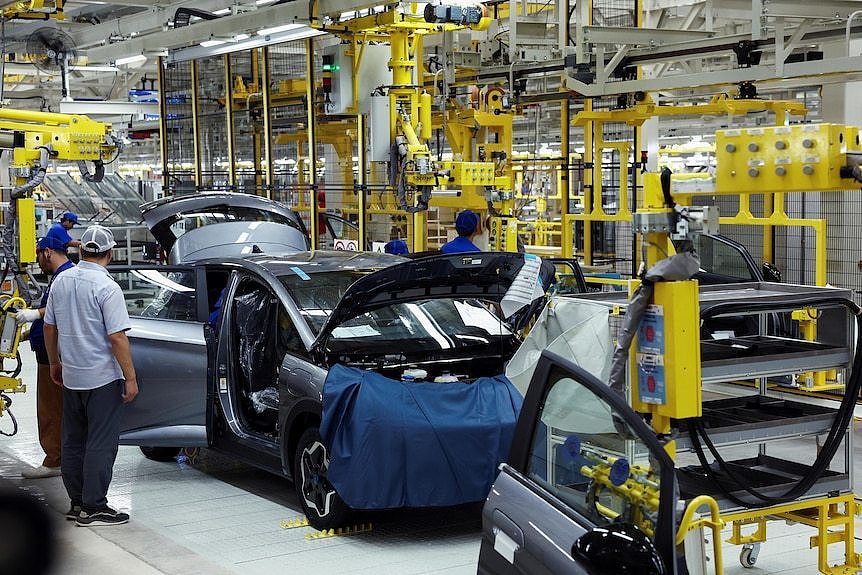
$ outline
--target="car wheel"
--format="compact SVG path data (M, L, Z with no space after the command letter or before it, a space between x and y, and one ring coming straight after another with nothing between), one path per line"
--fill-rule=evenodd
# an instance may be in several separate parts
M352 511L343 501L326 477L330 460L329 453L320 436L318 428L314 427L306 430L300 438L294 457L294 482L298 498L310 525L318 530L331 529L346 526Z
M148 459L160 462L167 462L174 461L180 452L180 448L170 447L155 447L141 446L140 449L143 455Z

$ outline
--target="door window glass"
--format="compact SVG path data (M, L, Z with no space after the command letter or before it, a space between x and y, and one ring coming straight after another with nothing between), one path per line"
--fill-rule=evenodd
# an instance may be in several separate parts
M658 512L660 469L650 463L647 446L638 439L625 421L609 404L563 370L556 368L551 373L549 390L534 429L527 474L576 511L598 525L620 522L635 524L649 535L653 535Z
M748 262L740 251L733 246L706 235L699 235L694 238L694 249L699 255L703 272L737 279L741 281L756 281Z
M122 289L130 316L159 318L192 321L197 320L196 311L195 273L191 270L136 269L125 271L111 271L112 275Z

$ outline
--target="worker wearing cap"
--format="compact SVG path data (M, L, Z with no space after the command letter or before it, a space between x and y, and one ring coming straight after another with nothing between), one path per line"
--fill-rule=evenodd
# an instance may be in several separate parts
M458 215L455 221L455 227L458 234L456 238L445 244L440 248L440 252L447 253L474 252L481 251L473 242L473 239L482 232L479 216L470 210L463 210Z
M405 240L401 239L396 239L388 242L384 245L384 252L388 254L399 255L409 254L409 249L407 244Z
M81 242L72 238L68 233L78 222L78 218L76 214L72 212L65 212L61 217L60 221L54 224L49 230L45 237L50 237L54 238L63 244L64 248L73 247L79 247Z
M64 386L62 438L62 477L72 504L65 516L82 526L119 525L129 521L129 514L107 507L107 496L117 452L123 403L131 402L139 393L127 332L131 326L122 290L105 268L112 258L112 249L116 244L112 232L104 227L96 225L87 228L81 239L81 262L56 279L49 294L44 319L44 335L50 366L50 374L55 383Z
M37 261L41 269L52 277L42 296L41 302L38 308L19 311L15 316L18 323L32 322L29 334L29 340L37 362L37 419L39 442L45 454L42 465L22 471L22 477L30 479L58 476L61 472L61 422L63 406L63 389L52 382L50 375L49 363L43 335L43 315L53 280L61 273L73 267L73 263L68 259L64 245L55 237L47 236L39 240L36 247Z

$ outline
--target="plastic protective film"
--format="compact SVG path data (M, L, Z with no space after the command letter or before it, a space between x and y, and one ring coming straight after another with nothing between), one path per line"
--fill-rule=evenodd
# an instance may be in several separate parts
M236 325L238 357L242 386L245 395L250 397L253 392L263 390L270 387L277 388L278 364L275 355L275 347L272 343L273 325L276 319L270 294L262 289L239 295L234 298L234 321Z
M541 353L546 349L572 361L602 381L608 381L613 350L608 318L609 308L601 304L563 297L553 298L544 308L528 336L507 365L506 375L521 393L525 395Z

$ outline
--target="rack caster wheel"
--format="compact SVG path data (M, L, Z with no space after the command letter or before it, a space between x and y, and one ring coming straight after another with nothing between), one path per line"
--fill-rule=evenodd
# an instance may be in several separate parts
M757 561L760 549L760 543L755 543L753 544L746 544L742 547L739 558L740 564L745 568L749 569L754 567Z

